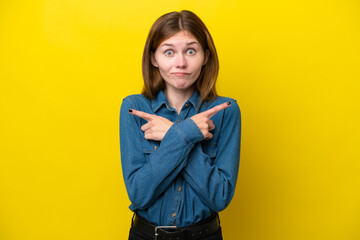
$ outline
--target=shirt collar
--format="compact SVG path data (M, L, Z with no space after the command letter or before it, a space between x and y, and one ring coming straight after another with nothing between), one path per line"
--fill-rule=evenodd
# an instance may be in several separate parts
M157 95L155 99L151 100L152 106L153 113L154 112L156 112L163 104L168 105L168 102L165 95L163 91L161 89Z
M198 111L198 106L200 99L200 97L197 91L195 89L194 93L187 102L190 102L193 106L196 111L197 113Z
M151 100L152 108L153 112L156 112L164 103L166 106L170 106L169 105L168 101L163 91L161 89L155 99ZM197 91L195 90L193 94L186 103L191 103L196 111L197 111L198 104L200 99L200 97Z

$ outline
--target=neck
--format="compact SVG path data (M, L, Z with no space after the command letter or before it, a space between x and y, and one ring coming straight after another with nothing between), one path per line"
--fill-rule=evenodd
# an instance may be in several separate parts
M194 88L190 88L185 90L179 90L167 87L164 92L170 105L171 106L176 109L179 115L182 107L188 99L192 96L194 92Z

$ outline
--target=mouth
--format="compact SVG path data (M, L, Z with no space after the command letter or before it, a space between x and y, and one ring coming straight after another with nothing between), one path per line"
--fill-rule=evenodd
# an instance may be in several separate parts
M182 72L173 72L172 74L179 77L184 76L190 75L190 73Z

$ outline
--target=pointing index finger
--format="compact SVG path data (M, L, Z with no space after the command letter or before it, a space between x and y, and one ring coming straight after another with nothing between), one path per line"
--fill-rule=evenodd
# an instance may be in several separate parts
M202 112L203 115L204 113L204 115L209 117L210 118L216 114L217 113L223 110L224 109L228 108L231 104L231 102L227 102L223 103L212 108L207 110L207 111Z
M147 113L145 112L132 109L129 109L129 113L133 115L137 116L146 120L147 121L149 121L153 119L153 118L152 114Z

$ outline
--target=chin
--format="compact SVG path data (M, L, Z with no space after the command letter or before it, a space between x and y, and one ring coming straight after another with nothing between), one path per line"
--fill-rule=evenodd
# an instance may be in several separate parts
M174 87L177 89L185 89L189 87L190 86L186 83L181 83L183 84L174 84Z
M186 82L184 82L180 84L175 84L175 87L178 89L183 89L181 90L187 89L192 87L194 83Z
M192 85L185 84L187 85L184 85L176 86L176 89L181 90L186 90L192 87L190 86Z

